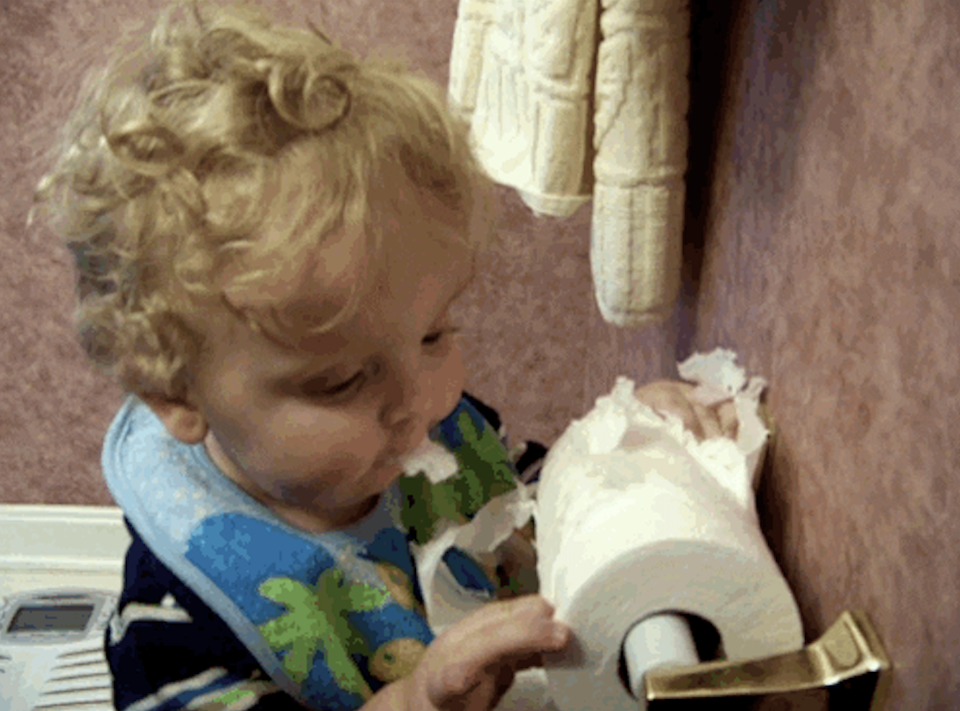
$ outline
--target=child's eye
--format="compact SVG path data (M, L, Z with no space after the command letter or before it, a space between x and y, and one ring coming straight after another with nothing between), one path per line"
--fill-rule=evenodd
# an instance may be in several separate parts
M309 397L336 397L345 394L354 388L363 378L363 371L360 371L350 378L337 384L331 385L325 380L306 383L302 388L303 393Z
M352 391L358 390L365 383L366 373L363 369L351 377L338 383L332 384L325 378L308 381L301 386L300 390L306 397L315 398L338 398L348 394ZM435 347L440 344L444 337L459 332L459 328L450 327L428 334L423 340L423 344L429 347Z

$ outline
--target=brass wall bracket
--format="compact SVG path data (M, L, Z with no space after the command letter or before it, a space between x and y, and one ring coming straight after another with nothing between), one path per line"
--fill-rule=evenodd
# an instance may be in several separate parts
M690 711L712 709L730 711L880 711L886 702L892 677L892 667L883 646L866 613L846 610L819 639L799 651L758 660L709 662L690 667L655 669L644 675L644 692L648 711Z

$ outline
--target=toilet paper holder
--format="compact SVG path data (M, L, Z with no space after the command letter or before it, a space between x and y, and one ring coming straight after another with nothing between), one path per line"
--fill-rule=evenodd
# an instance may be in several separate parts
M846 610L820 638L799 651L757 660L718 661L701 663L695 666L652 669L644 675L643 691L648 711L696 711L717 708L726 711L881 711L887 699L892 678L892 667L881 642L866 613Z

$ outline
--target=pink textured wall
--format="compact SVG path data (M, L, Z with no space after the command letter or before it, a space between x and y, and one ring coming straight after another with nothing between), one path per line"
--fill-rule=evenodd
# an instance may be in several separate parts
M802 2L737 2L737 21L726 43L729 48L710 190L696 328L698 346L735 345L752 369L770 376L769 401L782 429L774 465L762 494L764 522L802 608L809 638L820 634L847 607L870 612L898 670L889 709L945 709L958 707L960 610L955 599L960 586L960 447L957 442L960 401L960 7L951 2L854 0Z

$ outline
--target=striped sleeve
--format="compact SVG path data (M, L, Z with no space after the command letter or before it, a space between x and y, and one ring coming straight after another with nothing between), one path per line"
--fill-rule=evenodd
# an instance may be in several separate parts
M113 678L115 707L120 711L302 711L302 707L272 682L252 656L222 620L154 556L128 523L133 541L127 555L124 588L119 603L106 632L106 651Z

